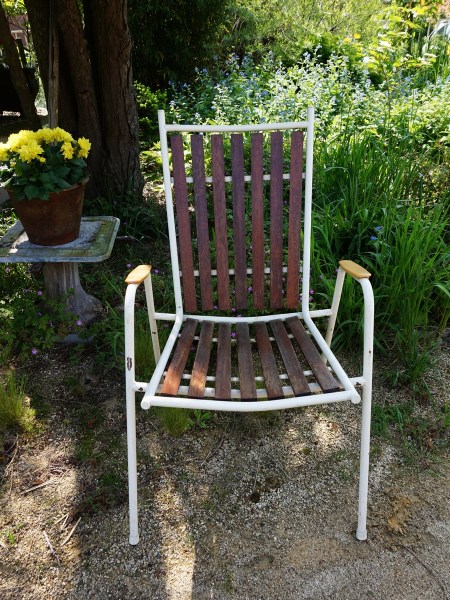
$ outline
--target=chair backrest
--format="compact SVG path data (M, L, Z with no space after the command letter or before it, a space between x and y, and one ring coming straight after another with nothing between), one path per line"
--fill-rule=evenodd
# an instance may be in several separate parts
M225 311L299 309L301 294L309 298L313 129L313 109L309 108L307 121L294 123L230 126L171 125L165 123L164 111L159 111L160 134L176 302L187 313L205 312L218 309ZM303 247L303 261L301 261L301 243Z

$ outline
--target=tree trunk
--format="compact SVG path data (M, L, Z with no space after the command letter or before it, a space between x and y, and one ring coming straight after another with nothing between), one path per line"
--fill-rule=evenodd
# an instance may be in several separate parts
M92 145L88 163L91 174L87 193L97 193L102 191L104 176L103 172L105 159L103 149L103 138L100 125L98 104L94 86L94 82L88 45L84 35L80 11L76 3L71 0L59 0L57 9L58 13L57 17L60 29L63 34L60 41L63 45L63 50L66 56L73 86L73 93L76 107L78 123L77 135L89 138Z
M47 106L49 103L49 46L50 24L50 0L25 0L25 4L30 24L34 48L36 52L39 69L47 101ZM59 124L73 135L77 135L78 125L74 95L69 69L64 51L59 44L60 50L59 63L60 67L59 80Z
M2 5L0 3L0 45L2 45L4 50L5 60L10 69L11 79L15 90L19 99L23 115L27 121L31 129L39 129L41 125L37 114L32 95L30 92L21 63L20 58L14 39L11 34L8 20Z
M143 189L139 161L138 121L134 97L131 64L131 42L126 17L126 0L84 0L84 28L78 0L58 0L57 13L60 44L59 125L76 136L82 135L90 139L92 147L88 163L90 173L89 192L104 195L121 196L130 188L137 192ZM45 91L48 93L49 0L25 0L35 47Z
M101 108L100 118L104 144L106 153L104 167L109 186L113 195L121 195L128 190L141 191L143 184L139 162L138 117L134 95L131 62L131 39L127 21L127 0L86 0L84 4L95 81L98 101Z

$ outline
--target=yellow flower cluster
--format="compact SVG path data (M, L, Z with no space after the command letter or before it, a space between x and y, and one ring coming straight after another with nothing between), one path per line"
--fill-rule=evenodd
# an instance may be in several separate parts
M43 128L37 131L35 135L38 141L47 143L60 142L73 142L74 140L71 134L60 128L56 127L57 128Z
M7 160L9 149L8 145L5 143L0 142L0 162L3 162Z
M82 158L87 158L88 155L91 147L91 144L88 139L87 139L83 137L78 139L78 143L79 147L78 156Z
M44 150L34 139L30 139L30 141L20 146L17 150L18 155L22 161L29 162L34 159L40 156L39 155L43 154ZM44 157L39 157L44 160L45 161Z
M61 153L63 154L64 158L69 160L73 158L74 152L74 148L71 143L70 141L67 141L62 144L61 149Z
M60 151L65 160L70 160L75 157L83 158L87 158L91 147L90 141L85 138L79 138L76 142L71 134L61 128L58 127L54 128L43 128L35 132L28 130L23 130L18 133L10 135L7 143L0 143L0 162L6 162L13 157L9 153L16 153L19 157L21 161L30 162L35 159L45 163L45 157L41 156L44 152L45 146L61 143Z

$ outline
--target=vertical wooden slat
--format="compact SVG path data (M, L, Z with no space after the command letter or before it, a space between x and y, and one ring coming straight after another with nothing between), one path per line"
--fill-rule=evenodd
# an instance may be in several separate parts
M215 227L216 239L217 269L218 303L219 309L224 310L230 310L229 267L226 211L225 180L223 146L223 139L221 135L211 135L212 169L214 204Z
M196 356L192 370L190 384L188 392L189 397L199 398L203 397L206 381L207 373L210 357L214 326L214 322L202 322L201 328Z
M179 251L182 274L182 281L184 300L184 304L186 312L197 312L197 305L195 285L191 231L186 180L186 176L184 159L182 135L173 135L170 139L171 143L175 199L179 238Z
M231 398L231 325L227 323L220 323L219 326L217 351L216 368L215 397L216 399L227 400Z
M245 221L245 198L244 175L244 157L243 138L242 134L231 134L232 169L233 220L234 240L235 276L236 309L247 309L247 300L246 269L247 271L246 256Z
M204 158L203 137L198 134L191 135L192 160L195 203L197 238L199 267L200 279L200 289L201 301L203 310L212 310L213 306L211 274L210 242L208 228L208 220Z
M255 309L263 309L265 305L264 290L264 193L263 170L263 133L256 133L251 136L251 151L252 155L251 166L252 190L252 269L253 305Z
M277 320L278 321L271 321L272 330L288 374L290 382L296 396L301 396L308 395L311 393L304 373L283 323Z
M290 188L289 215L288 238L287 286L286 295L286 304L288 308L294 309L298 308L299 300L300 237L301 221L302 189L303 155L303 131L293 131L291 138Z
M299 319L295 316L287 319L290 328L316 378L324 393L338 391L340 388L339 384L330 372L323 361L319 352L311 338L307 333Z
M174 396L177 395L178 390L189 353L191 348L197 325L197 321L188 318L185 323L178 341L171 361L161 390L161 394Z
M255 335L266 387L268 398L273 399L284 397L282 387L276 362L266 325L267 324L259 322L254 324Z
M254 367L252 357L248 324L244 323L238 323L236 327L239 370L241 400L244 401L256 400L256 389Z
M282 228L283 190L283 134L280 132L271 132L271 174L270 197L270 267L271 271L270 276L270 304L272 308L277 309L282 308L282 240L283 232Z

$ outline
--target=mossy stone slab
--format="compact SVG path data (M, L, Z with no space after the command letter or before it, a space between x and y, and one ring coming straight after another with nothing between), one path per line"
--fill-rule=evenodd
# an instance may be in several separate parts
M79 238L67 244L56 246L41 246L33 244L29 241L20 221L15 223L0 240L0 263L36 262L41 263L67 263L100 262L110 257L120 222L118 218L110 216L82 217Z

